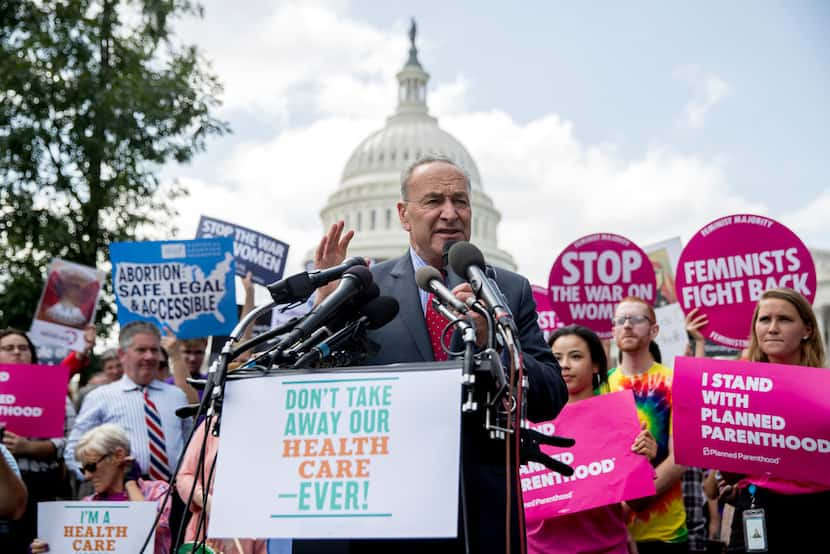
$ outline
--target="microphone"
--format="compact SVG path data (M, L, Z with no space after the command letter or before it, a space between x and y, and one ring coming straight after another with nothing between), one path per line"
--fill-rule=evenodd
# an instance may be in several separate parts
M387 296L380 296L367 303L361 310L361 317L347 325L301 356L292 367L298 368L307 367L318 362L327 357L333 352L341 348L365 329L375 330L381 327L389 322L397 316L399 309L399 304L394 298Z
M415 273L415 279L418 286L425 291L434 294L436 298L439 298L444 305L447 305L459 313L465 313L469 310L468 306L455 297L451 291L444 285L442 275L438 270L431 266L423 266Z
M352 314L348 314L344 317L338 317L332 322L328 322L323 326L313 331L309 337L285 351L285 356L292 356L298 353L302 353L333 334L331 330L346 324ZM372 282L367 288L361 291L348 303L344 309L350 308L362 313L371 302L378 298L380 291L378 285Z
M470 243L461 241L454 244L449 250L449 262L454 271L459 275L466 276L477 298L481 299L498 323L505 323L513 327L513 316L497 284L485 275L485 261L482 253L477 247Z
M446 276L444 280L444 283L448 289L452 290L458 285L465 282L453 269L450 265L449 260L449 251L453 245L460 241L454 239L446 240L442 249L442 263Z
M198 413L201 403L197 403L195 404L187 404L176 409L175 414L178 418L184 419L192 417Z
M276 304L283 304L305 300L318 288L342 277L347 270L353 267L361 266L365 267L366 263L362 257L351 257L339 265L327 269L308 272L302 272L273 283L266 286Z
M294 328L281 339L277 351L284 351L286 347L292 345L298 341L306 338L319 327L328 321L343 305L369 287L372 283L372 275L369 269L362 265L345 269L340 283L334 292L327 297L310 311L303 320L298 323Z

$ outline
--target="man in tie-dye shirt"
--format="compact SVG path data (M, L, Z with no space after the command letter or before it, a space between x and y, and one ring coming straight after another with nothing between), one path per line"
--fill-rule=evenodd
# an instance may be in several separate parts
M647 422L649 430L658 442L657 456L654 461L657 477L655 483L657 493L644 508L639 506L629 522L629 530L638 546L639 554L688 552L688 536L681 482L685 467L675 464L671 433L672 381L673 373L671 369L656 363L649 349L649 345L656 337L659 331L654 310L651 305L638 297L626 297L617 305L612 323L614 337L621 358L619 366L609 371L608 385L611 392L628 389L633 390L640 420Z

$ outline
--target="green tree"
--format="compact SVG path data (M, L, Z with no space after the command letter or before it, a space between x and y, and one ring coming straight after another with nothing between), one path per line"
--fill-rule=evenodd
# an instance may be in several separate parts
M107 246L114 241L139 240L171 230L172 200L187 192L177 185L162 186L158 174L165 162L186 162L203 149L209 136L228 133L227 124L213 117L222 86L194 46L175 44L172 24L178 17L202 16L201 6L189 0L15 0L0 2L0 326L11 325L27 328L37 303L49 261L54 257L107 268ZM106 323L112 322L113 306L110 300L98 316Z

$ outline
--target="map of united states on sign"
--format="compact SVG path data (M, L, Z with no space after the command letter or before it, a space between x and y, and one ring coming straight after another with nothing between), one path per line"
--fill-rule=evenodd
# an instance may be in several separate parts
M168 328L181 338L221 334L218 329L232 327L235 323L234 261L230 239L209 239L227 242L227 249L205 243L210 241L186 241L174 243L121 243L125 248L113 248L112 253L114 270L113 283L119 307L119 322L123 324L136 319L152 321L162 328Z
M126 309L142 317L154 317L171 328L174 332L178 332L182 323L206 314L213 315L220 322L224 323L224 317L218 309L219 303L227 292L224 284L231 267L232 256L228 253L224 260L218 264L206 278L200 267L180 263L160 264L120 264L115 286Z

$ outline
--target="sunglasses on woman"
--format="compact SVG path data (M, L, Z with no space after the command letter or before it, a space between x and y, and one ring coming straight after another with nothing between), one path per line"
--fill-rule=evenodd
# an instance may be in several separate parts
M82 472L94 473L97 471L98 465L105 459L111 455L109 454L105 454L99 459L95 462L82 465L81 468Z

